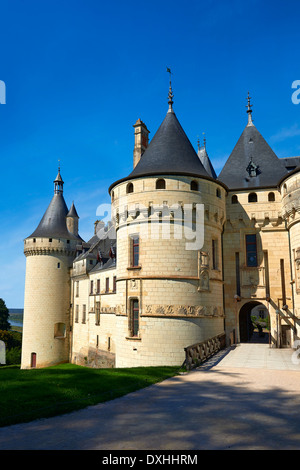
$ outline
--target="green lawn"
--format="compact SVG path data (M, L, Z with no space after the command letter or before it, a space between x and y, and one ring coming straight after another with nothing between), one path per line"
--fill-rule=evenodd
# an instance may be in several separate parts
M94 369L68 364L40 369L20 370L19 366L0 367L0 427L33 420L44 417L48 417L80 409L85 407L116 398L158 382L178 374L181 367L145 367L122 369Z

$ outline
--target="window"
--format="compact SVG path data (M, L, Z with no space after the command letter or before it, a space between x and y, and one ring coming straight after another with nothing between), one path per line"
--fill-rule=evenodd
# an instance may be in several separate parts
M214 239L212 241L212 269L216 270L217 268L218 270L218 250L217 241L218 240Z
M60 269L60 263L58 262L57 264L57 268Z
M79 305L76 305L75 308L75 323L78 323L79 319Z
M134 188L132 183L128 183L126 190L127 193L132 193L134 192Z
M129 330L130 336L135 337L137 337L139 332L139 304L138 299L132 299L131 302L129 320Z
M257 265L257 250L256 235L254 234L248 234L250 235L246 235L246 263L248 267L256 267Z
M90 282L90 293L92 296L93 292L94 283L92 279Z
M96 302L95 307L95 323L96 325L100 325L100 302Z
M76 281L76 295L75 293L76 297L79 297L79 281Z
M139 238L138 236L134 236L132 239L132 266L135 267L139 266Z
M100 279L97 279L97 294L100 294Z
M106 287L105 292L108 293L109 293L109 278L106 278Z
M116 290L116 276L114 276L113 279L113 291L115 294Z
M196 191L198 190L198 183L196 181L192 181L191 184L190 189Z
M49 238L49 242L52 242L52 238Z
M268 201L270 202L274 202L275 200L275 194L272 192L271 191L268 195Z
M238 204L238 196L237 195L233 195L231 199L231 204Z
M250 193L248 197L248 202L250 203L257 202L257 194L255 193Z
M158 179L156 182L156 189L165 189L165 180L163 179Z
M216 196L219 198L221 198L221 192L219 188L217 188L216 191Z
M85 324L86 322L86 307L85 303L82 307L82 323Z

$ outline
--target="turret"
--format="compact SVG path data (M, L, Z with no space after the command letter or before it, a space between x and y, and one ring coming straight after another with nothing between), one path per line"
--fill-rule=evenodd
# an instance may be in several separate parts
M26 270L22 354L21 368L42 367L68 361L69 357L70 313L70 268L76 253L76 245L82 240L78 233L78 216L74 205L68 210L63 194L63 181L59 172L54 182L54 195L36 230L24 240L24 253L26 257Z
M66 217L67 229L68 227L69 232L73 234L74 236L78 236L78 225L79 217L76 210L74 203L73 201L72 204L72 205Z

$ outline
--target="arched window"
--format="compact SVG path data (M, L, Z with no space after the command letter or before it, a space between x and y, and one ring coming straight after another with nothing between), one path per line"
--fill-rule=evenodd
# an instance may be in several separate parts
M165 180L163 179L158 179L156 182L156 189L165 189Z
M268 195L268 201L270 202L274 202L275 200L275 196L274 192L270 192Z
M237 204L238 202L238 196L237 195L233 195L231 199L231 203L233 204Z
M219 198L221 198L221 192L219 188L217 188L216 191L216 196Z
M191 190L197 191L198 189L198 183L196 181L192 181L190 187Z
M255 193L250 193L248 197L248 202L253 203L253 202L257 202L257 194Z
M127 193L133 193L134 189L133 185L132 183L128 183L126 190Z

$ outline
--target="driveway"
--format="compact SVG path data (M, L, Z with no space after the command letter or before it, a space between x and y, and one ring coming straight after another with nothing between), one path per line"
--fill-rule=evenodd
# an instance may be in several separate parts
M234 348L223 351L195 371L174 377L118 399L54 418L43 419L29 423L0 428L0 449L47 450L179 450L185 451L234 449L232 450L252 449L300 449L300 365L292 362L292 350L272 349L266 344L242 344Z

